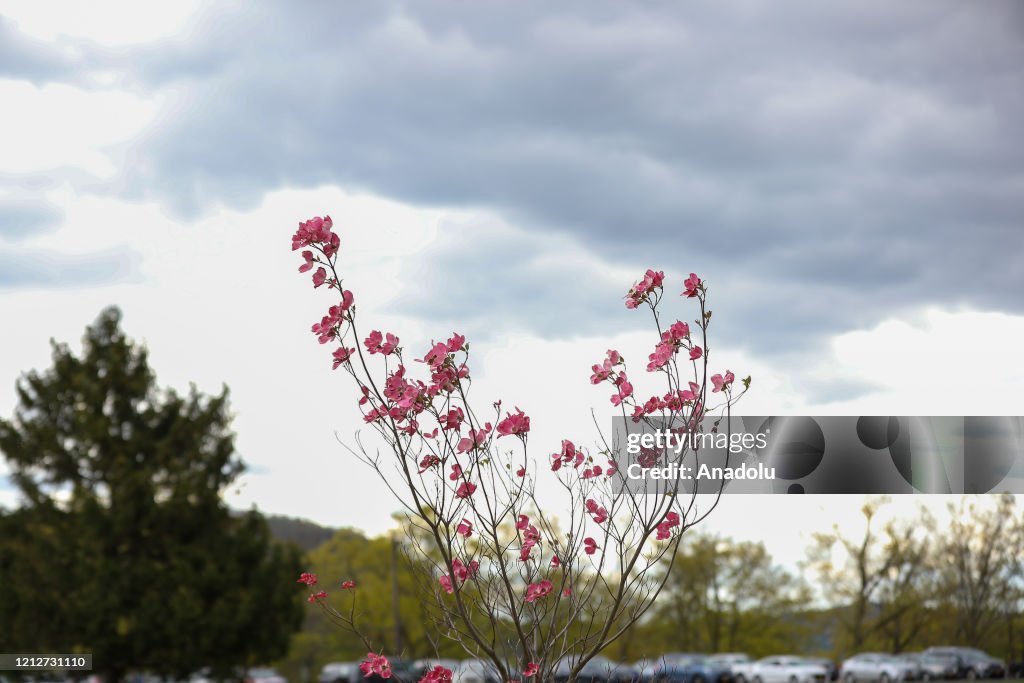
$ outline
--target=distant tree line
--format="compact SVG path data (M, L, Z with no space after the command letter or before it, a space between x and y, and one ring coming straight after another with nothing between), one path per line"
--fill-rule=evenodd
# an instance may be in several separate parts
M761 542L738 541L700 533L688 534L669 573L669 580L652 612L605 653L616 660L632 661L673 651L745 652L753 656L792 652L842 658L859 651L908 652L939 644L971 645L1011 660L1024 659L1024 519L1011 496L966 497L950 503L949 522L942 527L923 506L910 516L884 515L888 499L872 498L863 506L864 534L849 537L837 530L816 535L800 568L787 569L775 562ZM432 632L417 591L424 589L422 571L403 554L394 562L391 547L404 536L368 538L356 530L344 529L310 554L310 568L327 581L356 580L358 588L357 607L365 624L371 625L376 641L407 657L466 656ZM362 643L330 622L321 610L310 609L288 657L280 663L286 672L315 671L325 662L361 659L365 652ZM340 607L348 606L349 592L335 591L330 598ZM392 601L391 572L398 576L397 612Z

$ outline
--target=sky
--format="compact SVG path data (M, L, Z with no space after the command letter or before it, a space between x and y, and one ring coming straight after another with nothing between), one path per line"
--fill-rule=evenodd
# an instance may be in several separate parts
M130 2L0 2L0 319L5 321L0 369L0 414L11 415L19 374L49 364L49 338L74 342L105 305L119 305L128 334L147 345L161 384L211 391L230 386L239 449L251 469L228 495L230 504L381 532L394 508L377 481L341 448L360 427L353 394L308 330L330 302L299 275L288 241L299 219L329 213L342 237L342 268L364 316L417 349L457 329L473 342L476 395L524 407L533 417L533 442L543 453L566 436L592 439L591 412L611 414L605 393L588 385L589 367L611 347L643 359L653 342L643 321L622 306L622 295L647 267L666 270L671 291L693 270L707 281L714 315L712 365L755 378L742 412L778 415L1024 415L1024 296L1024 143L1024 6L1015 2L717 2L416 3ZM835 523L855 524L862 499L854 496L796 503L783 498L729 501L706 524L711 532L766 540L774 554L795 563L809 534ZM0 502L12 504L16 493L0 479ZM681 300L670 302L679 317L692 314Z

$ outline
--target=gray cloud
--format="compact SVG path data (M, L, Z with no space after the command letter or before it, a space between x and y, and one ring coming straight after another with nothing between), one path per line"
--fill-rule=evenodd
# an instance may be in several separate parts
M102 54L103 69L119 68L123 85L151 91L175 84L175 101L133 149L116 190L130 197L155 197L184 215L195 215L215 203L252 207L268 189L332 182L422 204L488 207L540 238L565 235L617 264L698 270L716 281L721 303L738 323L724 330L761 349L786 350L919 304L940 303L1023 311L1024 271L1017 262L1024 248L1024 150L1018 125L1024 114L1024 8L1015 2L791 3L746 2L725 4L517 3L499 7L438 2L249 6L241 13L211 7L182 39ZM521 254L507 244L490 244L491 257L457 250L447 255L450 267L408 307L427 316L453 315L445 292L473 291L457 312L483 320L500 304L516 322L555 336L567 333L557 316L538 314L540 241L526 240ZM585 274L582 281L605 282L602 274Z
M86 286L107 284L126 281L136 277L139 263L138 254L126 249L112 249L82 254L70 254L34 249L5 249L0 255L0 290L9 288Z
M10 199L0 198L0 237L15 238L56 226L63 219L63 212L57 207L44 201L33 199Z

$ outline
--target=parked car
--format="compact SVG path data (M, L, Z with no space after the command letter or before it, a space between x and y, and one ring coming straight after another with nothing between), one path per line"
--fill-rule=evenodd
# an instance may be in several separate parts
M326 664L322 669L318 678L319 683L358 683L362 677L358 662L335 662Z
M722 666L728 671L730 680L734 682L737 678L737 674L743 666L748 665L754 661L744 653L719 653L709 657L710 661Z
M731 671L729 666L706 655L691 653L671 653L663 656L656 667L655 678L656 683L729 683L732 679Z
M278 673L275 669L268 667L258 667L249 669L245 673L243 679L244 683L288 683L287 679Z
M828 674L824 666L812 663L801 657L786 655L777 655L763 658L752 664L749 669L743 671L744 680L750 683L823 683L827 680Z
M959 658L951 655L927 654L922 653L918 656L918 660L920 667L920 677L922 681L943 680L958 678L960 672Z
M839 678L839 668L834 661L826 658L814 657L810 657L805 659L806 661L813 664L819 664L826 669L827 680L834 681Z
M917 665L890 654L878 653L861 653L845 660L841 666L841 673L844 683L855 683L859 681L877 681L881 683L892 683L900 681L915 680L917 675Z
M499 674L492 663L486 660L480 659L468 659L459 662L457 668L453 670L452 683L504 683Z
M618 663L604 656L598 655L585 662L575 680L579 683L629 683L635 679L636 673L632 667ZM576 656L569 656L561 659L555 666L553 677L556 682L568 681L572 670L577 660Z
M959 670L958 677L974 680L982 678L1000 678L1006 676L1006 666L1004 662L978 649L963 647L944 646L927 648L924 652L925 655L945 655L957 657Z

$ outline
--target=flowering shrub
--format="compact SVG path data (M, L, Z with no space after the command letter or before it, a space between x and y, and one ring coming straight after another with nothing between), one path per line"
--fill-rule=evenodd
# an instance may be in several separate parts
M484 411L471 401L470 347L465 337L454 332L445 340L424 344L421 358L406 353L397 334L382 330L358 331L356 295L344 288L337 265L342 243L329 216L302 222L292 239L292 250L301 250L300 274L312 271L312 287L335 291L335 300L311 331L322 345L332 345L330 365L345 372L355 384L355 402L364 420L384 441L386 457L361 448L356 454L378 473L403 506L415 534L409 535L413 550L433 568L430 583L438 633L459 642L469 655L489 660L504 682L519 676L550 682L559 659L573 655L570 679L594 656L639 620L657 597L666 573L651 571L659 562L671 563L683 533L708 513L697 514L692 495L680 496L678 481L661 481L653 492L641 494L611 487L622 474L604 437L596 452L565 438L556 451L538 461L528 454L531 417L519 407L504 411L500 399ZM735 376L730 370L708 376L710 310L706 307L707 285L693 272L685 280L679 296L694 301L699 310L693 323L661 321L666 279L662 271L649 270L625 293L625 307L649 311L657 336L644 368L663 388L647 398L639 398L622 353L611 349L591 368L590 383L608 386L607 401L623 419L685 425L684 430L702 430L707 418L721 420L747 388L734 393ZM325 591L312 592L318 577L304 573L298 580L311 588L309 598L357 634L354 581L341 583L353 600L347 614L332 606ZM389 661L364 638L369 653L360 668L368 675L391 677ZM565 498L564 506L541 505L537 491L540 478L550 478L553 489ZM425 683L450 681L451 671L438 666L423 677ZM679 461L690 455L685 448L670 455ZM653 463L660 453L644 453L645 462ZM385 473L386 465L395 468L397 480Z

